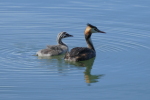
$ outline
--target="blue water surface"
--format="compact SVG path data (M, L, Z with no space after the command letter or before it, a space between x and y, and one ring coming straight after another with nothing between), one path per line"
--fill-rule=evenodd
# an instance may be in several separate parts
M150 51L150 20L149 22L150 10L150 0L106 0L108 1L100 0L84 0L80 1L72 0L41 0L1 0L0 3L0 96L1 100L78 100L150 100L150 55L149 57ZM39 50L44 48L48 45L52 45L56 44L56 37L59 32L65 31L74 36L63 40L69 47L69 49L79 46L83 47L87 46L84 37L83 33L87 23L90 23L96 26L101 30L106 32L106 34L93 34L92 38L96 51L96 58L94 58L84 62L74 63L68 63L63 60L64 55L47 58L41 58L33 55Z

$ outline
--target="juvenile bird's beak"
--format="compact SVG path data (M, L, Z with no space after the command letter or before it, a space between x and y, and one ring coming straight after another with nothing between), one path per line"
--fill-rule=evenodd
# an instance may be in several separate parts
M73 37L73 35L67 34L66 37Z
M68 37L72 37L74 36L69 34Z

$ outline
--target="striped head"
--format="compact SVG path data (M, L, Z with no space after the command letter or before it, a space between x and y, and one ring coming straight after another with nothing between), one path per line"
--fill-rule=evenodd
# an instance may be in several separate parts
M60 39L69 37L73 37L73 35L71 35L66 32L61 32L57 35L57 39Z
M88 23L86 28L85 31L85 35L89 35L93 33L106 33L100 30L95 26L92 25Z

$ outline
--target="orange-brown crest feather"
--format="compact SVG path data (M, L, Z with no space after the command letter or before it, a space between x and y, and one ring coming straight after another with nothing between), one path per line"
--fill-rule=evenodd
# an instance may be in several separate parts
M89 26L87 26L84 33L85 35L89 35L93 33L89 32L91 31L91 27Z

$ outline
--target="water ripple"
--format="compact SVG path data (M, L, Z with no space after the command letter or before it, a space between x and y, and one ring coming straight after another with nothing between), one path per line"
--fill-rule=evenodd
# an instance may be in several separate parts
M115 38L113 39L114 38L108 39L105 38L105 41L102 43L98 45L96 45L96 49L103 51L120 51L125 50L126 51L132 49L138 50L143 49L148 49L149 51L150 47L148 46L143 44L136 41L126 40L121 40L117 39L117 41Z
M17 71L19 73L28 73L36 75L47 75L43 73L49 73L48 75L54 76L63 75L68 75L66 74L75 75L79 75L78 71L81 69L82 72L85 68L76 68L76 67L68 65L68 63L65 63L63 59L64 55L56 57L53 57L48 59L43 58L39 58L35 56L31 56L34 55L36 51L34 50L39 50L39 48L35 47L38 45L32 46L31 46L28 44L18 44L17 41L13 43L8 43L8 44L7 47L4 45L2 45L3 44L5 44L6 44L7 40L5 42L4 39L2 44L1 44L1 46L0 51L3 52L0 58L0 59L3 63L0 64L2 68L1 67L2 72L15 72ZM8 47L10 48L6 48ZM82 74L81 72L80 74Z

